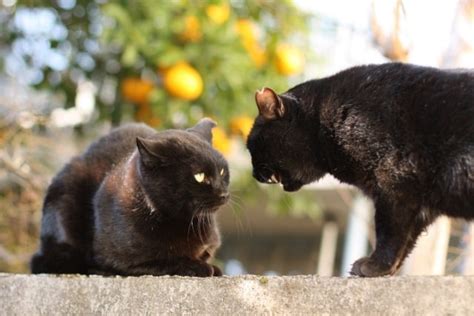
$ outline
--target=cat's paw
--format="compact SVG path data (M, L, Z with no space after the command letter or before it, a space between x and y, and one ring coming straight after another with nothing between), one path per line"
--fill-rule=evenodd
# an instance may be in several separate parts
M214 265L212 265L213 271L213 276L218 277L223 275L223 274L220 268Z
M369 257L363 257L354 262L350 273L351 275L365 277L375 277L393 274L395 272L392 266L385 265L380 263L373 259Z
M214 275L214 270L213 266L208 264L204 262L193 262L182 266L177 272L176 274L179 275L183 276L200 277L210 277Z

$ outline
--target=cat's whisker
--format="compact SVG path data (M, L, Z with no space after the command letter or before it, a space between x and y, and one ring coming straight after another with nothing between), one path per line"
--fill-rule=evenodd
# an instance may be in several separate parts
M238 234L239 234L244 231L242 222L240 217L237 211L235 210L234 205L230 204L230 207L232 211L234 218L236 219L237 227Z
M190 228L191 229L192 229L194 233L194 217L195 215L194 212L191 218L190 222L188 226L187 235L187 239L189 239Z
M202 203L201 203L197 205L196 205L195 209L192 214L190 224L188 227L187 238L189 238L189 227L191 227L194 234L197 232L194 229L194 221L196 217L196 215L200 212Z
M239 196L235 194L233 194L230 199L230 203L229 206L230 206L233 213L234 217L237 221L237 225L239 231L240 228L239 234L241 230L243 232L251 233L251 230L248 219L244 210L243 204L243 199ZM247 224L245 226L242 219L244 216Z
M200 240L202 244L206 243L204 241L206 229L206 217L208 216L200 216L201 218L201 230L202 228L201 232L200 236L201 236Z
M236 206L240 212L241 210L242 212L243 207L241 203L241 202L230 199L229 202L229 206Z
M239 191L232 191L230 197L231 200L236 200L243 201L243 199L235 193Z
M213 215L207 214L206 216L207 222L206 229L207 231L207 227L210 227L211 225L212 218L210 217Z
M197 216L198 222L197 226L198 233L198 237L202 244L204 244L203 236L203 232L205 228L203 226L203 218L202 214L199 214L199 216ZM203 210L203 208L199 208L198 214L199 213Z

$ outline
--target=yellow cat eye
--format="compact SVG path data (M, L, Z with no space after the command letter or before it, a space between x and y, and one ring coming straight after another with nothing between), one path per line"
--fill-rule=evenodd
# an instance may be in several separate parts
M223 167L220 172L220 175L223 176L225 171Z
M199 183L202 183L203 182L205 178L205 174L203 173L198 173L194 175L195 180Z

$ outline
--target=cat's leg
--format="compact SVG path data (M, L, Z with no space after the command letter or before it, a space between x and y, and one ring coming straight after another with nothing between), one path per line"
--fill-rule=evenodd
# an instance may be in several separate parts
M213 276L217 277L222 276L223 276L223 272L222 271L218 266L214 265L212 265L213 271Z
M376 210L375 215L376 241L376 247L373 253L368 257L361 258L354 263L350 274L367 277L373 277L393 274L397 271L405 257L413 247L418 236L427 224L420 222L415 225L420 208L418 206L412 205L398 201L393 203L388 199L380 197L375 201Z
M136 266L127 268L125 274L130 275L153 275L157 276L162 275L170 275L191 276L200 277L221 276L222 274L221 270L217 267L207 263L204 261L196 260L184 257L174 258L176 259L162 260L149 262Z
M433 214L428 209L419 211L415 218L413 223L410 227L410 231L408 237L407 242L399 259L398 265L396 269L398 271L406 258L412 251L420 234L438 217Z
M203 254L198 258L203 261L208 261L213 255L215 251L215 247L211 247L204 251ZM212 265L212 266L214 270L213 276L222 276L223 274L221 269L215 265ZM212 256L211 254L212 252Z
M87 274L87 267L85 255L82 251L66 243L59 243L52 237L48 237L46 238L42 238L42 243L40 251L33 256L30 263L31 272L35 274L43 273L54 274Z
M81 174L81 169L75 172L70 164L57 176L48 189L45 199L41 224L41 232L40 249L33 257L30 263L31 273L68 274L87 274L87 254L91 237L90 229L92 220L92 210L89 205L89 200L93 186L89 178L84 178Z

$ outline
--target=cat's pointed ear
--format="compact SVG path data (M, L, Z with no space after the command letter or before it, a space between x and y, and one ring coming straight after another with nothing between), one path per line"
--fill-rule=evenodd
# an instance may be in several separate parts
M138 150L142 161L146 164L150 164L150 165L154 162L158 161L159 158L157 154L153 152L154 142L151 140L140 137L137 137L136 140Z
M266 120L272 120L283 117L285 112L285 108L283 102L276 92L269 88L265 87L262 89L257 91L255 95L255 99L257 106L259 110L259 114L263 116Z
M203 118L193 127L186 130L199 136L208 142L208 143L212 144L212 129L217 126L216 122L209 118Z

